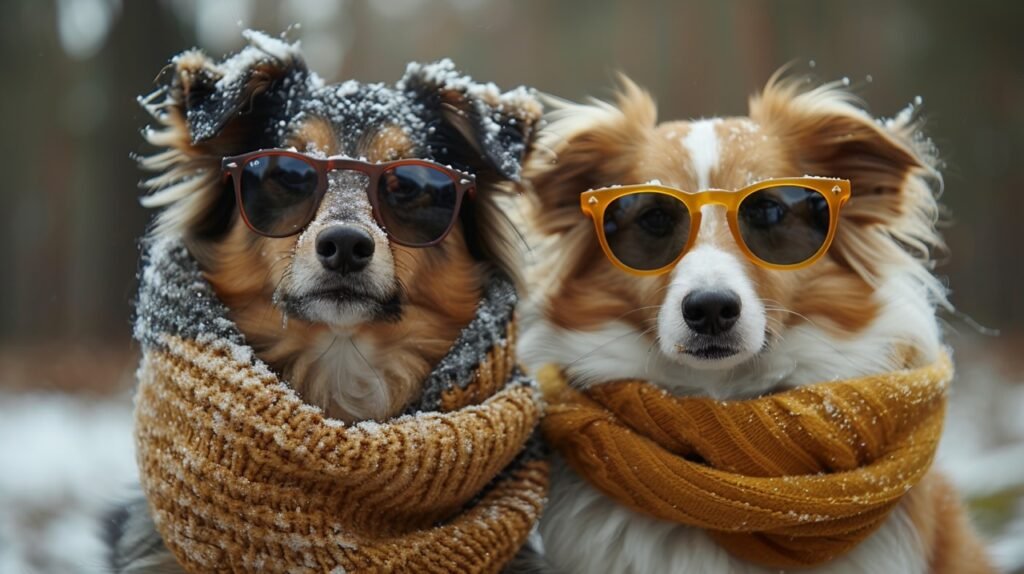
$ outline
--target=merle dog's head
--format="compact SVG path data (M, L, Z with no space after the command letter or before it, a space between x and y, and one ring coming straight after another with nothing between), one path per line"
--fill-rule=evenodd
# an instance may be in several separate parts
M462 75L447 60L427 65L411 64L396 85L347 83L328 85L306 67L297 46L256 32L246 32L247 47L219 63L195 50L179 54L165 72L164 86L142 101L161 126L145 131L146 140L164 150L141 161L144 167L160 173L146 183L152 192L143 201L147 206L162 207L153 233L181 235L230 307L265 298L288 316L310 323L346 328L384 319L395 322L408 304L444 308L460 297L476 297L481 269L496 269L515 277L513 231L502 211L500 196L507 182L516 179L540 114L540 106L526 88L502 93L492 84L479 84ZM263 149L288 149L317 158L344 156L371 164L416 157L476 176L474 196L463 201L454 225L444 240L431 247L406 247L393 241L371 207L366 173L338 170L327 172L322 199L299 233L276 239L255 233L240 215L233 178L222 173L221 159Z

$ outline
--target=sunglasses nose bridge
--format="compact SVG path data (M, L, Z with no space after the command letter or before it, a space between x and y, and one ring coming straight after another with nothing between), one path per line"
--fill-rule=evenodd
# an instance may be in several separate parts
M715 213L720 213L725 217L731 207L730 203L720 198L708 197L706 198L698 199L695 203L691 203L689 207L691 213L691 217L696 218L701 218L705 216L714 217Z
M352 163L345 158L337 157L332 157L325 160L322 164L322 170L325 176L329 176L333 173L340 171L355 171L360 172L359 166Z
M695 207L691 214L691 234L686 250L690 251L700 245L714 245L732 250L731 243L738 240L732 230L732 222L729 211L729 204L723 201L715 200L708 200Z
M717 205L725 207L727 209L731 207L735 201L736 193L732 191L720 189L709 189L697 193L693 195L694 202L701 209L706 206L713 206Z

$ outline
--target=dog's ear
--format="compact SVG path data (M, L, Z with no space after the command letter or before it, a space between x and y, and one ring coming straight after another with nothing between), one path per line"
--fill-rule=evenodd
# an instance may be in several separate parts
M929 268L937 251L945 248L935 228L939 210L936 198L941 182L934 146L920 133L921 123L914 116L915 107L911 105L892 119L875 119L860 107L856 98L843 90L841 84L829 84L812 89L798 79L776 79L772 79L762 93L752 98L750 116L766 129L766 137L776 138L801 174L849 179L852 187L851 199L843 211L833 250L837 256L870 280L877 278L876 263L909 256Z
M413 100L423 106L428 124L427 153L437 161L463 167L488 180L518 180L521 169L542 113L541 104L530 89L522 87L503 93L493 84L479 84L456 70L451 60L446 59L428 64L411 63L397 86Z
M140 102L159 125L145 129L144 137L162 152L139 159L143 169L159 173L143 183L152 192L141 200L144 206L165 208L156 221L157 232L171 231L187 236L214 237L228 229L234 209L233 197L221 177L220 164L222 157L277 145L279 126L298 111L293 108L313 81L295 45L255 32L246 30L243 34L249 45L221 62L213 61L199 50L190 50L175 56L160 77L161 87Z
M307 89L308 71L295 43L289 44L261 33L246 30L243 34L249 43L243 50L217 64L196 49L175 56L168 86L168 111L179 115L186 123L191 146L215 148L219 151L238 152L265 146L279 119L289 115L289 103L297 99L295 92Z
M549 97L550 111L545 115L546 124L539 134L536 153L531 156L524 169L524 188L534 208L531 221L542 235L559 235L574 229L590 229L590 222L580 210L579 195L587 190L627 182L636 166L643 163L640 150L651 129L657 123L657 108L651 96L625 76L620 76L619 88L612 103L595 100L583 105Z
M452 62L446 59L432 64L410 64L397 87L423 110L427 133L426 155L443 164L451 165L475 174L477 183L476 200L463 203L460 217L468 248L474 257L491 263L522 285L519 258L521 237L505 212L509 204L500 197L513 189L512 183L519 180L523 163L533 149L534 138L542 115L542 107L532 90L522 87L503 93L493 84L480 84L457 72Z

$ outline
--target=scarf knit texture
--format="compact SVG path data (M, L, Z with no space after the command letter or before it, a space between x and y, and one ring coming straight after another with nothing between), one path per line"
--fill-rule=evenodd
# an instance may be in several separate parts
M581 391L570 388L556 367L547 366L537 374L548 404L542 426L546 439L573 469L601 492L628 508L667 521L705 529L716 542L733 555L752 563L776 569L820 565L849 551L878 528L902 497L924 477L932 462L941 433L952 366L946 354L930 366L853 379L825 382L748 400L721 401L708 398L674 396L643 381L621 381L593 386Z
M188 572L351 572L355 571L496 572L518 552L539 516L547 489L547 469L536 428L542 413L536 383L522 374L515 362L514 287L504 279L492 279L473 319L425 381L421 399L402 416L382 423L364 422L349 426L324 416L321 410L306 404L255 355L185 248L172 238L146 241L134 334L143 346L136 400L136 444L142 484L157 528L166 546Z

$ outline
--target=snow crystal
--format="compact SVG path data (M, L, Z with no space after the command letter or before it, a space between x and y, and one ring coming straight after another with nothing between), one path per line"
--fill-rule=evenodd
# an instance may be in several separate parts
M339 98L344 98L357 93L360 88L360 84L354 80L349 80L339 85L335 92L335 96Z
M369 436L374 436L379 434L382 429L382 425L374 421L363 421L356 424L354 428L364 433Z
M280 39L273 38L262 32L247 29L242 32L243 36L250 44L217 66L218 71L222 74L215 86L219 89L225 89L233 86L255 65L274 59L281 63L287 63L299 57L299 42L289 44Z
M831 176L823 176L817 175L805 174L801 176L802 178L822 180L841 181L843 179ZM838 380L838 377L833 377L833 380Z

